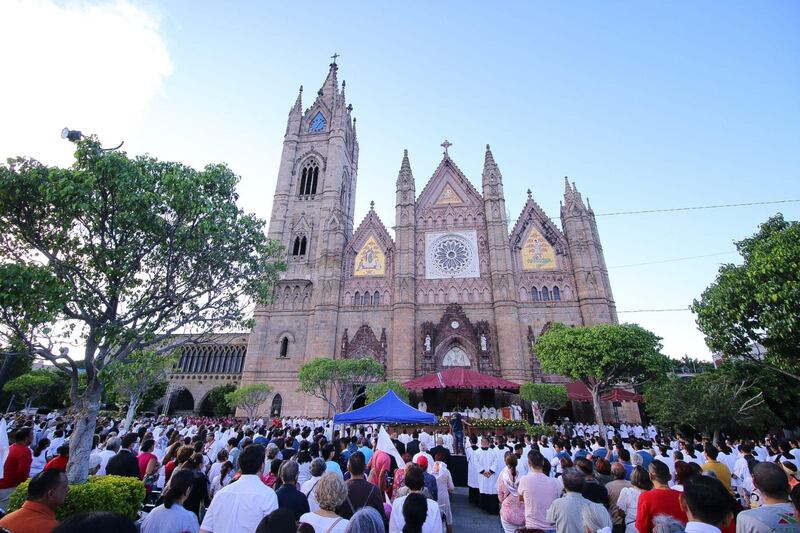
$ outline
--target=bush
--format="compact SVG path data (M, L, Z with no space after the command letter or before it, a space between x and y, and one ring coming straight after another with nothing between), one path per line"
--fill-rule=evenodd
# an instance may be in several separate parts
M59 521L78 513L100 511L107 511L121 514L132 520L138 519L140 510L145 497L145 490L143 482L137 478L121 476L92 476L83 484L70 485L64 504L56 510L56 516ZM27 498L27 490L30 479L18 486L10 497L7 512L11 512L20 508Z

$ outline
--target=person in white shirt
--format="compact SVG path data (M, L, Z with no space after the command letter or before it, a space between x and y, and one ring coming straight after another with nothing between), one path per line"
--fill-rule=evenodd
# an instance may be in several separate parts
M407 495L396 498L392 505L392 510L389 525L389 533L402 533L403 529L406 524L406 516L422 522L422 502L420 498L424 499L427 507L421 529L422 533L442 533L443 529L439 505L435 501L425 498L422 494L424 483L424 477L422 469L415 465L411 465L405 475L405 484L409 491ZM405 501L410 497L411 501L404 513ZM406 513L412 513L409 517Z
M316 458L311 462L310 469L311 478L301 484L300 491L307 496L310 511L313 512L320 508L316 496L316 487L326 470L326 462L321 458Z
M418 457L423 456L427 459L427 464L432 465L434 461L433 457L428 453L429 448L426 442L422 442L422 436L420 433L420 451L412 457L412 462L416 463Z
M201 533L249 533L255 530L263 518L279 507L275 492L261 481L260 476L263 470L265 454L264 446L252 445L244 449L239 456L238 461L241 475L238 480L224 487L217 492L207 510L200 529Z
M719 480L706 476L693 476L685 483L684 490L679 499L681 508L687 515L688 521L684 529L685 533L718 533L734 518L729 494L727 490Z
M118 437L112 437L107 440L105 449L98 454L100 458L100 467L96 475L106 475L106 467L110 458L116 455L121 446L121 439Z
M345 533L350 521L337 515L335 511L337 507L344 503L348 496L348 486L335 472L329 472L323 475L316 487L316 494L319 506L316 511L305 513L300 516L299 522L311 525L316 533Z

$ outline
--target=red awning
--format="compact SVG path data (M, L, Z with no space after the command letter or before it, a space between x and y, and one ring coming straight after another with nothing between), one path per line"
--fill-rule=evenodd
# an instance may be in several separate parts
M616 388L601 397L601 401L631 401L639 403L643 401L642 395L624 389ZM572 382L566 384L568 398L573 401L587 402L591 402L592 398L590 393L586 386L581 382Z
M452 368L436 373L424 375L404 383L403 386L410 390L419 390L445 388L468 389L476 388L481 389L496 389L518 391L520 385L514 382L479 373L465 368Z

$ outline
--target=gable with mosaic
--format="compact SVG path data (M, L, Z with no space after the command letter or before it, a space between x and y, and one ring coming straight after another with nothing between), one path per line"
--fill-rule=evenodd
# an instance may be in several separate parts
M371 234L356 256L354 263L354 276L381 276L385 275L385 256L374 237Z

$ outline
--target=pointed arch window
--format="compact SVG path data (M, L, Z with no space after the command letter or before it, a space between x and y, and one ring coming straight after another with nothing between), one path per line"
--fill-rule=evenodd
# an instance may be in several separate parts
M363 304L366 305L370 305L372 304L371 293L365 291L363 299Z
M288 337L284 337L281 341L280 353L280 357L285 359L288 355L288 349L289 341Z
M541 300L544 301L548 301L550 300L548 288L546 286L541 289Z
M280 394L276 394L272 401L270 412L271 417L280 417L282 409L282 398Z
M536 287L532 287L531 290L531 301L534 302L538 302L539 300L539 293Z
M561 299L560 290L558 286L554 286L552 290L552 299L556 301L560 301Z
M358 306L361 305L361 296L360 292L356 291L354 297L354 305Z
M304 164L301 174L299 189L299 195L302 196L314 195L317 191L318 180L319 176L319 166L316 161L312 160Z
M380 294L377 290L374 292L373 299L373 304L376 305L380 305Z
M309 132L321 132L325 130L326 125L326 121L324 116L319 110L311 121L309 127Z
M296 257L305 256L306 252L307 244L307 239L305 235L299 235L294 238L292 249L292 256Z

